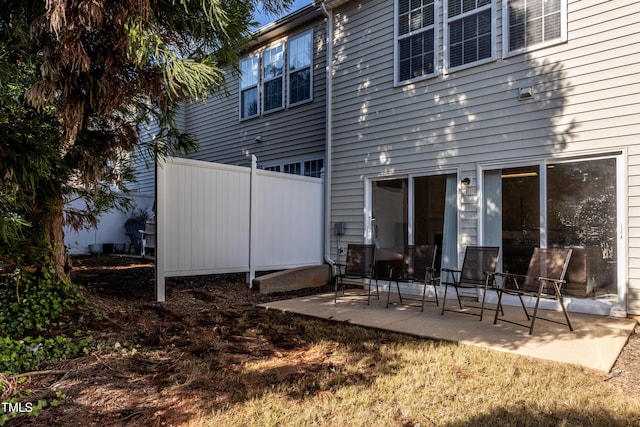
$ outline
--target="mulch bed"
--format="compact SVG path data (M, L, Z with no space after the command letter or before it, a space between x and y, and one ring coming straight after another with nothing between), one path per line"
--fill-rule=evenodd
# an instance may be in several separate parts
M225 275L167 279L167 302L155 303L153 260L118 256L75 257L72 280L86 288L89 301L100 313L98 317L84 313L78 313L66 320L67 335L76 330L89 330L95 338L109 342L112 346L83 357L55 364L27 377L26 382L14 385L22 390L33 390L23 401L62 399L61 405L43 410L37 417L20 417L10 421L10 425L62 425L66 426L177 425L186 424L200 413L222 408L231 403L249 398L273 382L322 369L331 364L330 354L309 354L309 343L301 317L257 308L259 303L330 290L318 288L277 295L263 295L249 289L244 282L244 275ZM629 394L640 397L640 337L634 333L610 374L604 379ZM262 374L243 375L242 366L248 361L268 358L287 361ZM339 327L328 322L327 327Z

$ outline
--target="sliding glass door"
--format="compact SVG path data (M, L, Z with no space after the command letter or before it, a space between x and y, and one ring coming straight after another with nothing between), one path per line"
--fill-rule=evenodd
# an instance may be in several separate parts
M404 252L407 245L429 244L438 246L437 264L457 268L457 200L456 195L457 183L455 174L444 175L422 176L372 181L371 188L371 220L372 238L377 247L378 259L394 259Z
M618 241L617 234L618 214L616 157L559 162L542 162L538 164L508 168L485 170L483 174L483 236L485 244L499 244L502 248L502 270L521 275L526 272L529 259L534 247L573 247L573 253L567 274L566 295L578 298L613 302L617 301Z

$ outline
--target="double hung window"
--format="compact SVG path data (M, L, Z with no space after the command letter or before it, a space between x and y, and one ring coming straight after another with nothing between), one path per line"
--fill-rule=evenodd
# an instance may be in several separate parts
M396 81L403 82L434 75L436 71L436 7L435 0L399 0L397 10L397 43L396 48L397 62Z
M312 76L311 70L312 56L312 35L310 31L291 39L288 44L289 50L289 59L288 68L289 76L288 80L289 86L289 105L293 105L311 99L311 90L312 86L311 82Z
M266 50L263 54L263 111L268 112L283 107L283 68L284 64L283 60L284 52L284 48L283 44L278 44Z
M287 42L282 41L240 60L240 119L247 119L312 100L312 82L313 34L311 30L290 38Z
M504 38L505 54L513 54L565 41L567 37L566 24L566 0L506 0L504 10L503 19L505 23Z
M394 56L396 84L410 83L417 80L436 76L440 66L447 71L455 71L495 60L497 47L496 36L499 24L502 32L503 56L515 55L567 41L567 0L472 0L396 0L395 11L395 47ZM498 3L502 6L502 20L497 19ZM444 30L439 31L440 21ZM440 65L439 55L443 58Z
M447 16L448 54L448 69L454 69L494 58L494 7L493 0L449 0L446 12Z
M240 81L240 115L242 119L248 118L258 115L258 102L259 96L258 92L259 68L259 60L258 55L252 55L252 56L245 58L240 61L241 76Z

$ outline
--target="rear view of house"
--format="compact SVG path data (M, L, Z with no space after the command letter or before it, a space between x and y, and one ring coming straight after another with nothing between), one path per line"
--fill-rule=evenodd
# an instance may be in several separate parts
M440 266L456 266L466 245L500 245L500 270L523 274L534 247L573 247L566 291L569 310L614 315L640 314L639 230L640 95L640 1L606 2L599 0L399 0L325 1L331 13L331 87L329 151L330 163L331 222L344 224L345 235L333 235L330 248L334 260L347 242L375 242L380 252L399 252L408 244L437 244L441 249Z

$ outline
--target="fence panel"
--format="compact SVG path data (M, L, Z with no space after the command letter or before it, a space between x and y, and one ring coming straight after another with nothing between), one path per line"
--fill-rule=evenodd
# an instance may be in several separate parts
M255 264L263 269L278 269L313 264L322 259L322 246L323 184L319 179L258 170L255 191L254 206L256 210L254 218L255 224L255 234L253 241L261 250L256 253Z
M321 179L304 177L257 170L255 157L250 168L183 159L170 158L157 168L157 211L156 216L157 238L156 257L157 279L157 299L162 302L165 298L164 277L241 272L247 272L250 280L256 271L288 268L322 264L322 239L323 187Z

